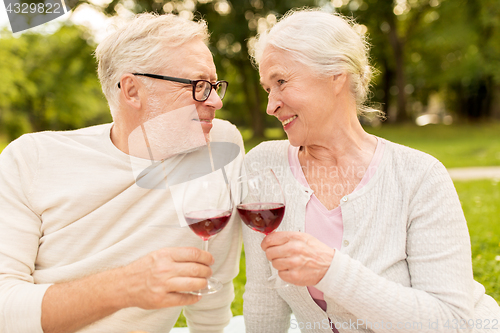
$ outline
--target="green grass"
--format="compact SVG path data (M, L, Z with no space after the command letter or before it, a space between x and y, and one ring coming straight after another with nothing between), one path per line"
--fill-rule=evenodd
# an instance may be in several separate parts
M367 132L404 145L423 151L432 155L441 161L447 168L481 166L500 166L500 122L492 122L479 125L429 125L422 127L407 125L391 125L385 124L378 128L366 128Z
M500 303L500 196L500 180L496 179L494 180L487 180L460 182L455 182L455 186L459 195L468 224L471 239L472 257L474 276L477 281L484 285L487 293L493 297Z

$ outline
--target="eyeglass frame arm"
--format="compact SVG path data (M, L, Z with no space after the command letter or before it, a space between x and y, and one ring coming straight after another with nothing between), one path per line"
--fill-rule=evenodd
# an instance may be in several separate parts
M158 79L176 82L187 84L193 84L193 80L179 78L167 76L159 75L155 74L139 73L132 73L133 75L142 76ZM120 82L118 82L118 88L121 89L120 84Z

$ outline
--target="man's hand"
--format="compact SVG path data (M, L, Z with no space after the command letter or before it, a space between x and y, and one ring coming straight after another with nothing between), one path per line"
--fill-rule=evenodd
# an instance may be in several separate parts
M208 285L206 279L212 275L212 269L208 266L213 264L214 260L210 253L194 248L165 248L154 252L126 266L106 271L77 280L64 283L54 284L47 289L42 302L42 328L45 333L67 332L74 332L123 308L132 307L138 307L146 309L155 309L193 304L200 300L201 296L192 295L180 292L200 290Z
M207 286L207 280L212 274L211 266L214 260L211 254L196 248L164 248L148 255L122 268L124 274L123 283L127 296L125 307L135 306L145 309L152 309L193 304L200 300L201 296L187 294L182 292L199 290Z
M314 286L324 277L334 257L335 251L309 234L297 232L275 232L266 236L261 244L262 249L266 252L267 259L272 263L273 267L279 271L279 275L282 280L298 286Z

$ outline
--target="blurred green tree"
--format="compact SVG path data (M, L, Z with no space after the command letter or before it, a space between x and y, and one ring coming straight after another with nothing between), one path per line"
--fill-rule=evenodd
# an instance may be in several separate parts
M263 137L265 127L279 127L279 122L273 117L265 117L267 97L260 85L258 73L251 63L249 55L256 35L272 25L291 8L321 6L324 10L337 11L356 20L358 32L367 34L371 46L372 61L380 73L374 79L372 100L388 113L390 121L408 121L427 109L429 96L439 94L446 104L447 110L467 119L481 119L491 117L496 106L499 115L500 89L500 6L497 0L206 0L114 0L103 7L93 6L111 16L125 9L137 13L151 11L161 13L174 13L191 19L201 17L207 20L211 34L211 48L220 77L230 81L230 91L218 116L231 121L241 127L250 127L255 137ZM107 106L95 74L95 61L92 56L95 45L88 41L88 34L82 27L64 26L53 35L25 34L16 39L5 34L0 39L0 75L3 79L0 89L0 128L12 138L25 132L49 129L71 129L111 120ZM80 0L77 5L89 2Z
M418 28L418 36L413 43L410 55L414 60L408 71L412 77L412 81L416 83L416 90L426 95L430 91L442 91L448 108L455 110L458 115L469 120L487 119L493 115L495 93L500 87L500 2L490 0L456 0L454 1L444 1L425 18L427 22Z
M256 34L267 28L289 9L307 6L338 12L356 19L360 32L368 35L369 42L373 45L372 58L380 74L374 81L374 92L373 101L379 103L384 111L388 112L390 121L408 121L423 109L414 107L415 103L425 108L430 92L443 92L448 106L467 118L474 117L478 114L486 116L490 115L491 96L499 76L493 74L497 67L499 42L498 36L499 8L497 0L270 0L175 0L171 1L157 0L136 0L133 6L129 4L127 8L135 12L154 11L161 13L170 12L189 17L203 17L208 21L211 32L215 61L221 75L231 80L231 90L221 115L239 125L250 124L256 136L262 136L265 126L279 125L269 117L264 117L266 96L259 86L258 74L252 66L248 54ZM466 61L460 61L462 75L459 81L452 79L453 75L446 72L450 51L472 47L479 44L476 59L470 58ZM103 9L105 13L112 15L123 5L122 0L115 0Z
M495 93L500 92L500 32L500 3L496 0L331 0L340 12L354 17L361 27L366 30L372 45L372 59L380 72L380 76L375 79L374 100L381 103L390 120L406 121L424 111L430 95L438 93L445 102L447 111L467 119L487 119L493 115ZM389 107L395 103L394 113Z
M26 132L46 130L61 130L74 129L99 123L111 121L107 103L101 91L99 82L96 76L96 63L92 55L95 47L87 41L88 33L83 27L65 25L52 35L25 33L18 38L5 36L0 39L0 76L4 78L0 88L0 127L7 135L9 139L13 139Z
M407 91L408 81L406 72L408 67L407 59L408 47L416 37L416 28L421 25L424 17L433 7L437 6L437 0L368 0L364 1L352 0L350 1L333 1L332 3L339 7L339 11L345 14L353 16L361 26L359 30L368 34L370 43L374 46L371 53L372 57L378 66L381 74L379 85L381 86L382 106L385 112L389 114L390 120L394 121L405 122L411 118L407 108ZM392 114L388 112L392 102L390 98L391 94L395 96L396 102L395 112Z

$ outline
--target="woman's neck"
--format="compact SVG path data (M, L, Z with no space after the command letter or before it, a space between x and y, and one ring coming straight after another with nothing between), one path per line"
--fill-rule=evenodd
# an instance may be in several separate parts
M344 164L366 164L362 161L370 161L375 151L377 141L375 137L365 132L356 116L356 119L349 119L335 124L325 131L321 138L310 143L301 148L299 152L299 159L302 161L312 161L324 165L333 165L340 166Z

